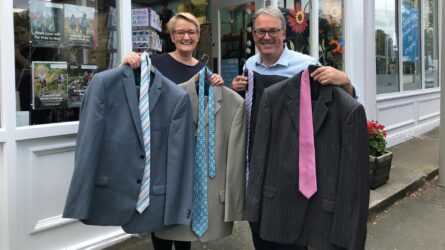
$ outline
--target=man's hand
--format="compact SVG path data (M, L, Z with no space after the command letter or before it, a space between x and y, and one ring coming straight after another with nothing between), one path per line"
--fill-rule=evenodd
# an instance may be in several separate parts
M222 78L219 74L212 74L212 76L210 78L210 82L212 86L219 86L224 84L224 80Z
M122 62L121 65L125 65L126 64L130 65L131 68L135 69L140 67L141 58L139 53L133 52L129 52Z
M247 77L242 75L239 75L235 77L232 82L232 89L237 92L245 91L247 87L247 82L248 78Z
M330 66L323 66L312 72L311 77L315 80L319 82L324 85L329 85L327 84L343 86L341 87L352 96L354 93L354 89L346 73L342 71L336 69Z

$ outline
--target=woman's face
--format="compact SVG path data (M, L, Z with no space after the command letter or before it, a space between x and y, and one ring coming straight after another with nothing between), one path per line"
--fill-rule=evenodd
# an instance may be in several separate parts
M199 40L200 35L194 24L184 19L180 18L176 21L175 28L171 35L172 42L175 44L177 51L182 52L193 52Z

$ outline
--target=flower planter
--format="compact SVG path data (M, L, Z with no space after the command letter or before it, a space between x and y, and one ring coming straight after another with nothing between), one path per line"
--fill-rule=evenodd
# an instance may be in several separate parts
M385 150L385 154L381 155L382 156L375 157L370 155L369 158L370 180L370 189L374 189L384 184L388 181L390 172L392 159L393 157L393 153Z

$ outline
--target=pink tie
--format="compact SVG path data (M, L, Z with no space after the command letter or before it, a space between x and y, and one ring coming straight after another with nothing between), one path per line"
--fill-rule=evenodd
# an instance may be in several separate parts
M309 73L307 67L301 75L300 98L299 130L299 190L308 200L317 190L316 176L315 159L314 136L313 129L312 110L310 86Z

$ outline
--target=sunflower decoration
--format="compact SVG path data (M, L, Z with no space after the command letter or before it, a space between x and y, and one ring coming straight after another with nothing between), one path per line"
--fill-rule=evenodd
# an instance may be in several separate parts
M330 26L337 26L341 23L342 17L342 7L340 2L335 0L327 1L323 4L322 11L325 16L327 21Z
M288 16L288 20L289 24L291 27L295 32L300 34L304 32L308 25L307 23L308 15L308 14L303 11L301 5L302 4L297 4L295 9L291 9L289 14Z

